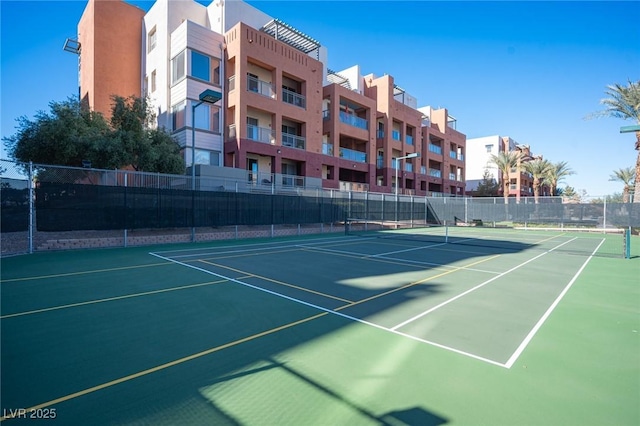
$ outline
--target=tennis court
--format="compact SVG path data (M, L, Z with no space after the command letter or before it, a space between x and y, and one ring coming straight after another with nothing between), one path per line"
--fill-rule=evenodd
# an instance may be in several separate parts
M27 416L53 414L60 424L561 424L637 424L640 420L637 402L640 397L640 266L636 243L630 259L624 259L620 235L491 229L450 229L366 231L345 235L52 253L2 259L2 420L18 424Z

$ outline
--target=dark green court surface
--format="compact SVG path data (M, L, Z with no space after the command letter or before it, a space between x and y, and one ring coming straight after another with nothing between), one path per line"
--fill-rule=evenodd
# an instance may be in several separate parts
M454 234L445 242L375 235L314 237L37 254L2 259L1 296L1 400L3 423L17 424L48 416L47 424L379 425L640 425L640 252L634 239L631 259L621 258L620 235L494 230L468 237Z

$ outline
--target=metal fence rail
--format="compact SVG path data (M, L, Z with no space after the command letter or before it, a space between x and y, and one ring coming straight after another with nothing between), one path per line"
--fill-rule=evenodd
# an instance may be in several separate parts
M0 159L0 181L2 254L31 252L49 247L41 241L81 238L122 238L113 244L127 245L128 231L151 230L155 233L175 234L191 228L191 240L196 241L198 230L231 228L230 234L237 236L239 227L265 228L272 237L277 227L298 227L293 231L302 232L303 227L335 231L349 219L382 223L387 222L406 225L472 223L503 225L578 227L601 229L640 227L640 203L596 203L566 203L559 197L542 197L536 202L531 198L501 198L425 197L416 196L285 187L270 184L258 189L253 182L197 177L193 186L190 176L138 172L123 170L101 170L18 163Z

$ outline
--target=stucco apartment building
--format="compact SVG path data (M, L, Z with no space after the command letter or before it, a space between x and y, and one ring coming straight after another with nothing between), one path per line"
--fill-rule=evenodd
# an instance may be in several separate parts
M112 96L147 95L156 111L157 125L170 131L181 144L188 166L194 157L198 173L215 173L215 168L224 167L246 171L247 179L257 185L270 183L276 177L289 186L308 186L311 181L324 188L394 193L398 176L399 193L422 195L441 194L464 195L466 136L456 129L456 121L445 108L417 107L417 100L396 84L392 76L362 75L358 65L339 72L329 69L327 47L301 31L239 0L216 0L206 6L194 1L157 0L147 12L121 0L89 0L78 26L80 98L93 109L108 115ZM207 91L218 96L203 102L201 95ZM400 160L396 171L395 159L416 153L420 156Z
M504 152L517 151L521 153L521 159L518 165L510 170L509 177L509 196L518 198L533 196L533 176L524 169L523 162L536 157L532 153L529 145L520 144L510 137L506 136L493 135L479 138L471 138L466 141L467 153L471 160L466 163L467 169L466 192L472 195L483 178L486 169L492 177L502 185L502 174L490 160L492 155L498 155L499 152ZM544 185L542 195L548 195L549 188Z

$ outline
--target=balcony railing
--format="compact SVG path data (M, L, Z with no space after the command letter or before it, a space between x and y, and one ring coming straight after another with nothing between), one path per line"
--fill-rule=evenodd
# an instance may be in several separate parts
M349 191L368 192L369 190L369 184L365 183L351 182L340 181L339 183L341 192L342 191Z
M305 181L304 177L303 176L291 175L284 175L283 173L282 178L282 185L284 186L295 187L304 187L305 185L304 181Z
M292 147L299 149L305 149L306 141L304 137L299 136L286 133L282 133L282 146Z
M429 144L429 151L440 155L442 154L442 148L439 146L433 144Z
M248 124L247 125L247 139L255 141L264 143L273 144L275 140L275 136L273 130L269 128L264 128Z
M410 145L413 145L413 136L409 135L407 135L406 138L406 143Z
M340 157L352 161L366 163L367 161L367 156L365 152L358 151L345 148L340 148L339 155L340 153Z
M359 128L366 130L368 129L368 121L365 119L359 117L352 114L346 113L342 111L340 113L340 121L343 123Z
M234 75L230 77L229 76L228 83L228 90L231 91L235 90L235 75Z
M247 75L247 90L253 92L257 93L261 95L275 99L276 95L274 90L272 84L268 82L260 80L257 78Z
M291 104L297 106L301 108L306 108L306 98L302 95L287 89L282 89L282 98L283 102Z
M413 164L407 162L406 164L405 162L405 171L409 172L413 172Z
M323 120L328 120L330 117L330 111L328 110L323 110L322 112L322 116Z
M450 158L457 159L457 153L454 151L450 151Z
M460 153L458 153L457 158L458 160L463 161L464 161L464 154Z
M376 163L376 167L380 169L383 168L384 168L384 159L382 158L378 158Z
M429 176L440 178L442 177L442 173L440 170L434 169L429 169Z
M384 138L384 130L378 130L377 133L377 138L382 139Z
M421 166L420 171L421 174L425 174L427 173L427 169L426 166Z
M392 130L392 139L394 140L401 141L401 137L400 132L396 130Z
M322 149L322 153L325 155L333 156L334 155L334 151L333 146L332 144L324 143L323 142Z
M456 178L456 174L454 173L449 173L449 180L454 180L455 182Z

